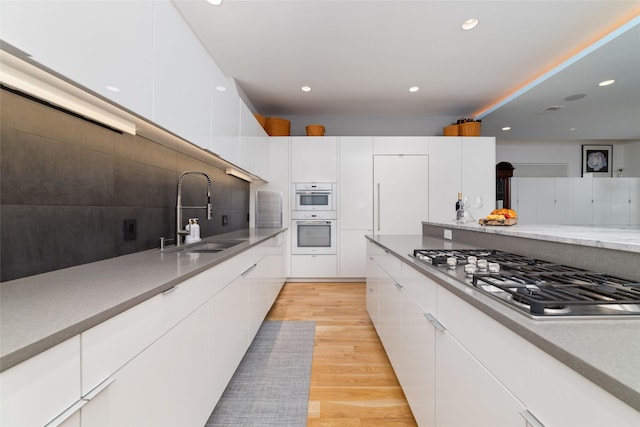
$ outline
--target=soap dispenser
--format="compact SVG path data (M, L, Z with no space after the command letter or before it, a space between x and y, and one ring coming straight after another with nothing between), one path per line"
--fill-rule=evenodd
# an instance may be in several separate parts
M189 234L185 237L185 243L188 244L198 242L201 240L200 235L200 230L197 218L190 218L188 223L185 228Z

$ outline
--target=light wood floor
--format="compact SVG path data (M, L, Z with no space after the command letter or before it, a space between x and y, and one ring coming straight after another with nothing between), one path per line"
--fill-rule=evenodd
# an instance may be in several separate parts
M365 298L366 288L364 283L286 283L267 317L267 320L312 320L316 322L316 330L309 403L308 427L380 427L417 426L393 370L367 313Z

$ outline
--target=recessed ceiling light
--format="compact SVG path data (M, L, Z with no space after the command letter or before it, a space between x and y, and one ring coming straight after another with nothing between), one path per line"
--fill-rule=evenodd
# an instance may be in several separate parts
M306 86L301 87L301 90L305 92L309 92L313 89L309 86L308 86L304 85Z
M478 25L479 21L477 18L472 18L465 20L463 24L462 25L462 29L466 31L473 29Z
M222 92L226 91L226 87L224 86L218 85L220 86L216 86L215 89L220 92Z
M568 130L573 131L577 130L578 129L574 127L575 128L571 128Z
M120 90L119 88L114 86L108 85L109 86L104 87L108 90L112 92L120 92Z
M415 86L409 88L409 92L414 93L419 91L420 89L419 87Z
M502 127L501 130L504 131L508 131L512 129L510 126L504 126L506 127Z
M210 4L216 6L217 6L221 5L223 0L205 0Z
M603 87L611 85L611 84L615 83L615 80L614 79L602 81L599 84L598 82L598 86Z

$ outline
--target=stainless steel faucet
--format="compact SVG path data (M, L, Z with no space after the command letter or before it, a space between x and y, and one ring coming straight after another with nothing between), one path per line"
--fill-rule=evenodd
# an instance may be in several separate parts
M178 177L177 192L176 215L176 246L181 246L181 235L185 235L189 233L186 230L182 229L182 209L188 208L191 209L206 209L207 213L207 220L211 220L212 216L211 189L212 182L210 177L207 173L199 171L185 171ZM182 179L188 175L200 175L205 176L208 182L207 187L207 202L206 206L182 206L181 193Z

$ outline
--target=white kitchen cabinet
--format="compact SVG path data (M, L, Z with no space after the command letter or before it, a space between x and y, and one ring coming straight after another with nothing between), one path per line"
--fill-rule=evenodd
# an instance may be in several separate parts
M404 325L404 318L403 311L404 307L403 300L405 298L400 281L391 275L388 271L384 269L384 264L374 254L374 261L378 263L382 269L384 273L380 275L378 284L379 300L379 321L378 334L396 374L399 379L405 377L405 373L403 361ZM385 253L384 257L391 257L393 256ZM399 263L401 261L394 259Z
M436 363L435 342L437 330L427 317L436 315L436 284L403 262L402 267L402 285L406 294L403 300L403 310L404 320L403 325L404 335L402 356L403 376L399 378L405 395L418 425L423 426L435 426L436 381L435 383Z
M461 171L462 143L460 137L430 137L429 142L429 213L428 220L434 222L454 222L456 218L456 212L455 207L457 199L457 193L462 191L462 176ZM468 195L463 192L463 196Z
M571 186L573 191L572 195L573 205L573 215L571 221L572 224L581 225L589 225L593 224L593 179L589 178L557 178L556 181L567 180L571 182Z
M291 255L291 277L306 278L333 278L337 277L337 255Z
M373 147L374 155L385 155L402 154L425 155L429 154L429 138L420 136L414 137L383 137L375 136L373 139Z
M154 2L154 92L153 96L154 104L153 121L163 127L191 142L202 147L208 147L211 141L213 81L211 77L214 69L213 61L199 41L170 2Z
M518 212L518 222L522 224L537 224L537 178L512 178L517 183L513 187L515 191L514 197L515 203L514 209Z
M384 273L382 269L374 260L372 256L368 255L367 258L366 292L366 303L367 311L374 327L379 335L379 284L382 274ZM367 247L370 248L372 244L368 242Z
M14 426L43 426L55 420L56 424L66 420L69 426L76 418L75 414L82 404L80 389L80 336L75 336L11 368L0 373L0 408L0 424L7 427Z
M600 427L604 426L627 427L635 427L640 425L640 413L611 395L571 369L535 346L531 345L528 348L528 357L526 373L527 386L530 392L527 398L526 406L545 427Z
M573 223L574 211L574 201L573 180L566 178L557 178L555 181L555 213L554 224L565 224L569 225Z
M556 178L544 178L536 178L536 222L540 224L553 224L556 219Z
M436 334L436 385L436 427L445 427L474 426L493 427L503 427L524 426L525 422L520 414L524 409L523 404L516 398L483 366L473 356L452 334L445 330Z
M593 203L593 224L611 225L612 188L612 181L606 178L604 179L597 178L599 179L593 179L592 195Z
M38 2L24 1L3 1L1 6L0 23L0 38L31 55L32 59L77 83L148 119L153 119L153 38L155 2L140 1L134 2L93 1L89 2L49 1Z
M362 278L366 276L366 234L371 234L371 230L359 230L340 230L339 235L339 244L338 248L339 258L339 272L338 276L342 278Z
M339 257L339 277L346 278L366 277L366 242L364 235L372 232L373 206L371 179L373 172L373 137L341 137L339 141L339 172L338 195Z
M172 329L111 376L111 383L98 394L90 398L89 403L81 409L82 427L135 426L151 426L204 425L209 414L198 407L202 399L207 396L205 381L211 379L206 373L207 368L206 310L200 309ZM207 402L208 407L214 402Z
M268 136L253 114L249 109L244 102L240 102L240 133L239 137L240 141L241 163L237 165L264 179L268 178L269 166L267 160L269 157L269 152Z
M429 157L425 155L374 155L374 184L373 188L374 198L374 234L422 234L422 221L428 220L429 210Z
M338 147L338 139L335 137L291 137L291 182L337 182L338 175L337 171Z
M339 149L339 176L338 193L339 225L341 229L349 229L372 230L373 200L372 196L371 179L373 172L373 137L341 137Z

